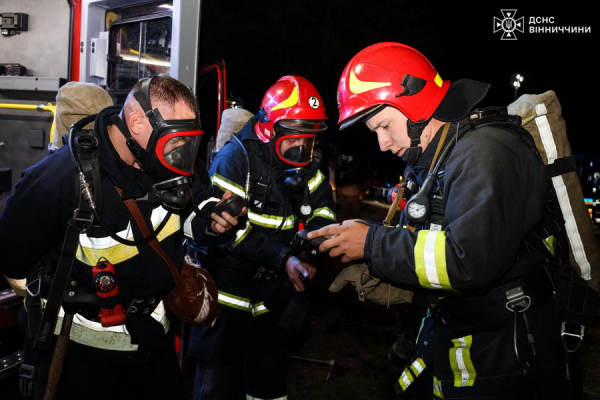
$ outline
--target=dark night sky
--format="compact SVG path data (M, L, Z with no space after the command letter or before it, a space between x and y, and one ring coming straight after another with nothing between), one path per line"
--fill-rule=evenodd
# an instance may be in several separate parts
M547 3L524 6L496 0L477 6L451 4L441 7L426 1L380 0L287 0L283 2L275 0L204 0L202 13L201 46L206 62L212 58L223 58L226 62L229 94L244 99L247 110L256 112L263 94L279 77L289 74L302 75L316 85L325 103L330 122L329 139L348 152L359 151L364 157L374 154L379 162L387 157L378 152L375 135L370 135L362 126L338 133L336 124L338 116L335 98L338 79L345 65L357 52L371 44L386 41L402 42L416 48L430 60L445 81L469 78L492 83L491 91L479 106L506 105L514 100L515 91L510 85L511 73L521 73L526 78L518 94L537 94L554 89L561 103L574 154L600 155L600 137L594 119L598 101L594 99L598 73L594 62L598 49L596 16L580 1L551 5ZM494 17L503 18L501 9L517 9L515 18L523 17L524 33L516 32L518 40L501 40L501 32L493 33ZM591 27L591 33L529 33L529 17L552 17L555 24L545 23L546 27Z

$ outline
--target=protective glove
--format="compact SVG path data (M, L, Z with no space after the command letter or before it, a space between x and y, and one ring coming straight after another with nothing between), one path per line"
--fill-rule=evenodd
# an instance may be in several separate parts
M328 289L333 292L338 292L349 282L354 286L358 294L359 300L364 302L367 299L381 305L390 305L411 302L413 296L413 292L396 287L388 283L383 282L378 278L373 277L369 275L368 266L364 263L352 265L343 269L334 280Z

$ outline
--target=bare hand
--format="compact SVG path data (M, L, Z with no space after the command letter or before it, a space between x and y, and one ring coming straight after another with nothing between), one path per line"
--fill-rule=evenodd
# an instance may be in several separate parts
M305 287L303 283L303 279L307 278L312 279L316 272L316 268L312 265L306 262L301 261L298 257L291 256L287 259L285 268L286 272L296 291L301 292L305 290Z
M328 238L317 248L321 252L329 252L330 257L336 257L342 255L341 261L345 263L355 260L359 260L364 258L364 247L369 226L368 222L356 219L354 220L346 220L339 224L332 224L317 230L308 233L308 237L312 239L323 236Z
M212 222L211 223L211 229L215 232L220 234L224 233L230 229L238 224L238 218L244 216L247 212L247 207L243 207L241 214L237 216L233 216L225 211L223 211L220 216L215 213L211 213ZM231 190L227 190L223 195L222 200L226 199L232 196L233 194Z

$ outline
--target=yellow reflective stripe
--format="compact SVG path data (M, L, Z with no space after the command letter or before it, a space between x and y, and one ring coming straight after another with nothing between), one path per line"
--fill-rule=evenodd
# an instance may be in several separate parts
M269 311L264 304L264 302L261 302L257 304L254 304L251 311L252 311L253 316L257 316L265 313Z
M309 192L310 190L311 194L321 183L325 181L325 177L320 170L318 170L315 176L308 181Z
M100 257L104 257L114 264L119 263L134 257L139 253L136 246L129 246L120 243L110 237L91 238L84 234L79 234L79 246L76 253L76 259L87 265L94 266L96 265ZM125 230L115 233L120 237L127 240L133 240L133 236L131 228L131 223Z
M410 365L410 368L414 374L414 375L418 377L424 369L426 365L425 364L423 360L424 359L418 358Z
M413 381L414 379L411 373L405 368L400 377L398 380L399 385L400 385L404 392Z
M434 82L440 87L442 87L443 83L443 81L439 73L436 73L436 77L434 78Z
M244 240L247 235L248 235L252 228L252 226L247 220L244 227L245 228L238 230L235 234L234 240L233 242L230 246L230 248L237 246L240 242Z
M476 376L476 372L470 356L470 348L472 344L472 335L466 336L452 340L454 347L449 350L450 363L454 376L454 387L460 387L473 386Z
M183 227L184 235L194 240L195 240L194 233L193 235L192 222L193 220L196 216L196 214L193 210L184 222ZM220 202L220 198L212 197L200 203L198 207L201 211L205 205L210 202Z
M159 233L157 236L158 241L161 241L167 237L175 233L181 229L181 220L179 215L172 214L165 226ZM155 228L160 225L161 220L155 223L153 219L153 227ZM158 208L163 209L162 206Z
M224 191L231 190L235 194L245 199L246 197L244 187L218 174L214 174L211 179L212 183L219 188Z
M89 237L85 234L79 234L79 246L77 250L76 257L82 263L92 266L96 265L99 258L103 257L110 261L113 265L132 258L139 254L137 247L123 244L110 237L103 237L99 238ZM160 241L178 231L181 227L180 216L173 214L163 229L156 238ZM161 223L167 212L162 207L158 207L152 211L151 219L154 229ZM116 234L120 237L127 240L134 240L131 228L131 222L126 229Z
M221 304L226 305L230 307L245 311L250 311L252 307L251 302L247 299L220 291L218 291L218 302Z
M415 256L415 272L420 283L424 288L453 290L449 280L446 262L446 235L445 231L440 231L420 230L418 234L414 252Z
M289 97L278 104L271 108L271 111L274 111L278 109L288 108L297 104L299 101L298 91L297 86L295 86L292 91L292 92Z
M438 380L434 375L433 380L433 394L438 397L442 399L443 399L442 386L441 381Z
M248 219L252 224L261 226L269 228L277 228L281 225L283 218L279 216L268 215L264 214L258 214L248 210ZM296 219L295 215L287 217L281 229L289 229L294 228Z
M246 311L252 313L252 316L257 316L270 311L265 307L263 302L261 302L254 304L249 299L238 296L221 291L218 291L218 301L220 304L228 306L239 310Z
M422 372L425 369L426 365L423 359L417 357L410 365L404 369L402 374L398 380L399 384L404 391Z
M544 243L552 255L554 255L555 243L555 237L556 236L552 235L545 239L544 238Z
M315 218L316 217L323 217L327 219L332 219L330 220L336 221L336 216L334 212L329 208L327 207L322 207L324 208L319 208L315 210L314 209L313 215L306 221L308 222Z
M357 94L387 86L391 86L391 82L374 82L362 81L358 79L353 71L351 71L349 82L349 88L352 93Z

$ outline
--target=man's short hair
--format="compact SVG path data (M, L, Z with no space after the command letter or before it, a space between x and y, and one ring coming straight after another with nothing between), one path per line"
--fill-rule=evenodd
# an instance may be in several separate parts
M169 76L160 75L152 78L151 84L149 90L151 101L161 103L171 107L174 107L177 101L182 100L196 116L199 116L199 107L198 102L192 90L179 81ZM130 93L129 96L131 96L142 89L143 80L140 80L135 84Z

